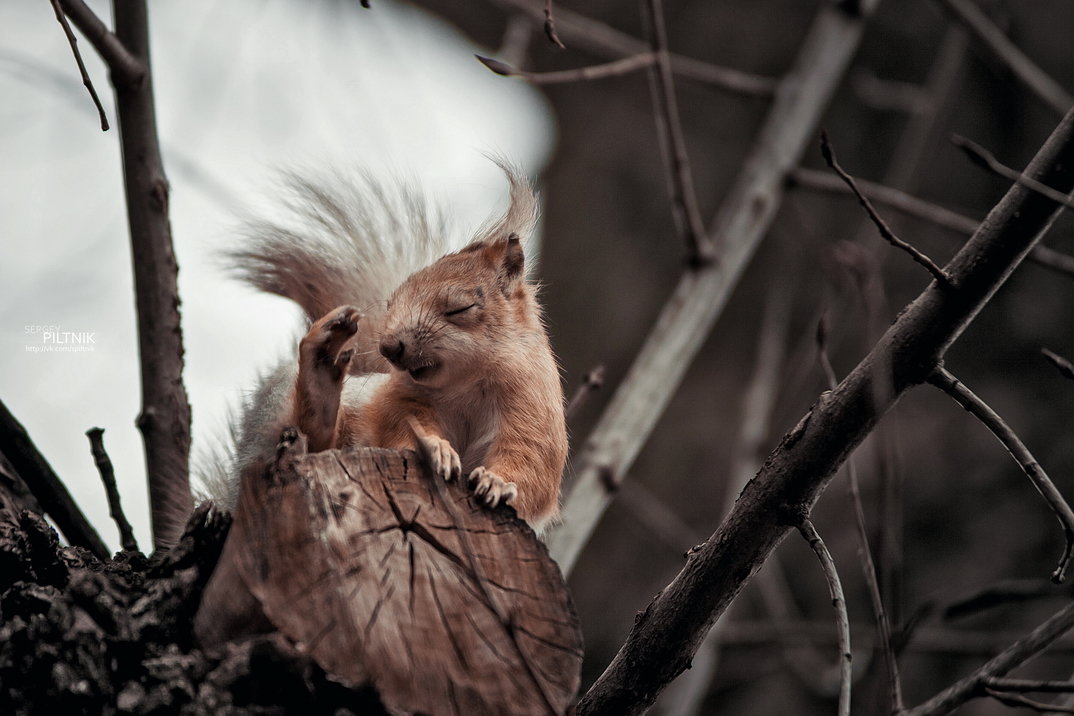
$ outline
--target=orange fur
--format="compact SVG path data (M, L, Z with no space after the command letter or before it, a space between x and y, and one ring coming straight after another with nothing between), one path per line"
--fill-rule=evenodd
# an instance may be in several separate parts
M302 342L293 404L295 424L310 438L311 450L360 445L393 448L425 447L434 471L451 478L450 456L455 452L463 474L477 483L475 489L490 505L504 500L514 505L520 515L539 530L558 514L558 494L567 451L562 388L533 287L526 279L521 241L514 235L476 242L412 275L393 292L386 314L371 328L358 322L357 337L339 341L356 309L338 307L315 323ZM356 345L377 345L390 366L387 381L365 402L340 401L343 377ZM369 330L375 331L379 340L370 340Z

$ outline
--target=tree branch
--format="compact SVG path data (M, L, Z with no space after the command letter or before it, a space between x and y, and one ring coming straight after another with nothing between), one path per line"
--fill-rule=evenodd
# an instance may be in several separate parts
M979 225L978 221L935 204L930 203L894 188L860 179L856 179L857 188L872 201L896 210L906 215L932 223L941 228L968 236L972 235ZM820 171L799 167L792 172L788 179L791 185L819 191L855 196L854 192L839 178ZM1040 265L1068 275L1074 275L1074 257L1059 252L1042 245L1036 245L1026 259Z
M604 383L605 369L603 365L598 365L584 375L582 383L577 388L568 402L565 411L565 417L570 420L587 401L591 394L603 387Z
M982 694L982 689L986 679L1004 675L1042 651L1074 626L1074 604L1068 604L1028 635L1013 644L972 674L959 681L922 704L907 711L905 716L935 716L948 713L962 704Z
M686 272L665 305L651 333L578 456L576 478L564 506L562 525L549 536L549 548L567 574L609 503L613 486L623 479L727 301L730 294L775 217L783 192L785 176L797 163L813 136L814 129L860 40L866 18L876 6L878 0L866 0L862 17L849 17L835 6L822 6L792 68L782 83L753 149L710 229L710 239L720 255L720 262Z
M177 287L177 269L168 215L169 186L164 171L157 134L148 42L147 11L145 0L115 0L116 36L144 68L144 75L138 83L114 82L120 123L123 169L132 249L141 370L142 408L137 420L145 445L155 547L169 546L180 534L193 506L189 486L190 408L182 378L183 346Z
M902 691L897 659L892 643L891 627L882 596L876 567L870 546L854 456L849 455L845 464L847 476L847 494L854 512L858 543L858 554L863 575L870 598L878 636L876 647L881 653L887 671L888 685L892 714L899 714L903 709ZM830 390L835 390L839 383L828 354L826 318L822 317L817 330L818 356Z
M1074 380L1074 364L1069 360L1051 351L1046 348L1042 348L1041 351L1044 356L1060 373L1063 377Z
M989 688L1004 691L1046 693L1067 693L1074 692L1074 682L1067 681L1034 680L997 677L987 677L982 679L982 684Z
M135 552L139 549L131 525L127 520L123 510L115 478L113 466L103 444L103 429L95 427L88 430L86 434L90 442L92 454L106 491L110 515L116 524L119 532L121 545L124 550Z
M858 189L854 179L838 164L826 132L821 132L821 149L823 157L828 165L847 185L855 195L877 228L882 237L892 245L907 253L911 258L929 271L937 282L945 287L950 285L950 278L926 255L894 234L890 227L876 211L866 197Z
M1008 167L997 160L993 154L977 143L958 135L953 135L951 139L955 146L963 150L974 163L996 174L1033 190L1067 208L1074 208L1074 202L1068 196L1049 187Z
M840 688L838 709L837 713L841 716L849 716L852 672L852 658L849 621L846 608L846 602L836 567L830 553L812 522L807 518L798 526L798 530L817 556L829 588L831 600L836 613L836 624L838 637L840 670Z
M1015 184L990 213L975 234L944 269L956 287L953 291L933 283L903 311L870 353L832 392L825 393L782 441L744 491L729 516L703 546L688 556L686 566L638 617L621 650L579 704L579 715L640 713L666 684L686 668L701 639L746 582L815 502L841 463L904 392L927 379L947 351L1053 221L1057 213L1054 203ZM1074 115L1071 111L1061 122L1030 164L1026 173L1057 188L1074 187ZM886 366L883 389L878 390L878 366ZM1074 604L1064 618L1074 619Z
M10 462L12 467L23 481L46 514L51 517L70 544L86 548L99 559L108 560L110 552L96 531L86 518L60 479L36 447L23 426L10 412L4 403L0 400L0 453Z
M544 85L596 80L623 75L652 66L655 62L655 55L649 51L602 64L567 70L544 72L531 72L519 69L498 60L477 55L474 56L491 71L502 76L517 76L537 85Z
M556 27L558 35L566 39L573 47L616 57L627 57L647 52L648 48L645 42L595 20L560 8L556 12ZM756 97L771 97L776 88L778 82L771 78L759 76L677 55L671 55L672 69L677 75L740 94ZM545 21L544 12L529 0L490 0L497 6L526 16L535 24L543 27Z
M107 131L109 126L105 110L86 69L77 46L77 39L68 22L58 0L51 0L57 20L61 25L67 37L74 56L84 85L89 93L98 112L102 131Z
M1074 550L1074 512L1034 457L1010 427L981 399L942 366L938 366L927 380L948 394L965 409L981 421L1006 448L1054 512L1065 534L1066 544L1060 561L1052 576L1052 581L1058 584L1064 580L1066 570Z
M714 260L698 205L675 93L661 0L645 0L650 37L650 46L656 61L650 72L650 84L659 141L664 159L675 221L687 245L687 261L694 266Z
M1065 114L1074 104L1074 100L1068 92L1030 59L984 14L978 6L968 0L941 0L944 7L957 19L999 60L1033 93L1046 104L1059 114Z
M147 64L133 54L116 35L109 30L105 25L82 0L58 0L64 12L92 45L111 70L112 84L134 84L141 81L147 71Z
M544 13L545 20L543 28L546 36L551 43L560 49L565 49L565 46L559 37L556 28L552 7L553 3L552 0L545 0Z

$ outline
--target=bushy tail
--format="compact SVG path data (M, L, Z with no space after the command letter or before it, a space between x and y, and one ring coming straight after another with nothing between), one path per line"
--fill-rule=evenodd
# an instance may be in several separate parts
M365 172L352 176L336 174L313 179L292 172L285 176L286 193L281 202L280 218L252 220L246 227L244 245L226 253L230 266L237 277L262 290L295 300L313 322L338 305L350 304L372 317L383 313L386 299L408 276L467 243L452 235L442 212L431 206L420 192L401 183L386 187ZM537 199L528 181L509 163L494 159L504 172L510 185L510 205L504 214L483 226L473 240L516 233L525 240L532 232L537 216Z

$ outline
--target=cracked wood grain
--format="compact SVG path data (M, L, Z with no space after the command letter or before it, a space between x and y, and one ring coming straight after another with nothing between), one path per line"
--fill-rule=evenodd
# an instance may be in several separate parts
M206 643L223 642L259 628L259 620L249 620L251 610L262 614L262 627L278 629L309 653L317 663L352 686L372 685L389 710L405 713L474 714L565 714L579 686L582 651L577 620L558 569L529 529L508 507L492 511L480 506L460 483L433 484L414 454L372 449L327 451L307 456L301 440L285 446L275 465L245 478L233 529L197 617L198 636Z

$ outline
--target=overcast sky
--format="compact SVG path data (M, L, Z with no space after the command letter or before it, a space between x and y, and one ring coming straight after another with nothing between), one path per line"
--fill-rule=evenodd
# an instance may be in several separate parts
M158 122L171 189L171 218L178 260L186 359L186 383L192 404L195 447L224 430L226 410L276 357L289 351L300 324L297 311L281 299L259 296L223 276L214 253L231 239L239 214L268 196L278 167L356 166L419 178L429 194L442 197L461 226L472 227L505 202L504 179L481 152L500 152L537 175L555 138L550 116L539 95L520 82L492 75L472 57L478 49L442 22L388 0L374 3L372 10L338 9L348 3L283 0L152 0L150 22ZM151 546L142 446L134 421L140 406L135 314L115 115L107 74L85 39L78 44L114 128L103 134L66 40L49 4L38 0L0 1L0 226L4 253L0 263L0 396L25 427L110 546L119 546L84 432L95 425L106 429L105 442L114 463L126 510L143 550ZM44 352L43 330L81 334L89 351ZM110 24L107 2L88 3Z

